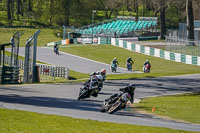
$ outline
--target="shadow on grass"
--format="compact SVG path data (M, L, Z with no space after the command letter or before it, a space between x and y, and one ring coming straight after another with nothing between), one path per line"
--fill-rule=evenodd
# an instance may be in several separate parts
M77 78L70 76L69 75L69 80L77 80Z

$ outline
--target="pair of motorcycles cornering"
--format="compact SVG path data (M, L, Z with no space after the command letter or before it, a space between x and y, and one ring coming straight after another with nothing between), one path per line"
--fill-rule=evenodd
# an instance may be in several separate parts
M134 97L135 85L131 84L127 86L119 89L120 92L116 94L114 94L107 99L105 99L101 107L100 111L103 112L109 112L107 113L111 114L126 107L127 102L130 101L132 104L134 100ZM89 98L91 96L97 97L99 92L102 90L99 88L99 84L98 80L94 78L95 79L91 79L90 82L86 82L83 87L80 88L80 90L78 100L86 98ZM101 84L100 86L101 88Z

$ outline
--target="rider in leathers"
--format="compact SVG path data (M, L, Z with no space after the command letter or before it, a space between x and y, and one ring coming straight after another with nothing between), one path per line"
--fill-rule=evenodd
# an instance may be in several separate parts
M131 96L131 100L130 100L132 104L134 101L134 97L135 85L131 84L125 87L121 88L120 89L121 92L120 93L116 93L111 96L110 98L106 99L107 102L108 100L111 104L115 102L116 102L117 99L125 92L129 93ZM125 105L123 108L124 108L127 106Z
M92 79L96 79L98 82L98 92L96 92L93 96L97 97L99 92L99 90L100 92L103 87L103 82L105 81L106 77L106 70L105 69L101 69L101 71L95 72L93 72L90 76L90 77L88 81L90 84L90 82Z

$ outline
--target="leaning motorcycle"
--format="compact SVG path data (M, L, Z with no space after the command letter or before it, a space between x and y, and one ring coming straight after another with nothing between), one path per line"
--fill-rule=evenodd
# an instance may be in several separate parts
M96 78L92 78L90 81L85 83L83 87L80 88L79 97L78 95L78 100L86 98L89 98L91 96L97 97L99 91L98 86L98 79Z
M114 95L116 96L110 96L114 98L112 98L106 99L103 104L100 110L102 112L109 112L107 113L111 114L126 107L126 105L128 101L132 102L131 95L129 93L125 92L122 93L117 95L115 93Z

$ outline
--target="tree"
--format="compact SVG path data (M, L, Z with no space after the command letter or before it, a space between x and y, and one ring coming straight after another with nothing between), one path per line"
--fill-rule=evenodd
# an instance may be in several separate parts
M17 8L17 20L19 20L19 15L21 12L21 0L17 0L17 4L16 2Z
M64 24L65 26L69 26L70 10L70 1L72 0L63 0L63 4L64 14Z
M7 0L7 17L9 25L10 26L12 26L12 22L11 11L11 4L12 0Z
M160 37L161 39L165 39L166 31L166 10L168 6L168 1L170 4L169 0L163 1L165 0L151 0L154 5L154 9L156 13L156 16L158 11L160 14L160 18L159 16L160 20Z
M188 40L194 40L194 22L193 13L193 9L192 0L186 0L186 5L187 19L187 24L188 36Z
M160 35L161 39L165 39L166 31L166 25L165 16L166 10L165 1L160 0L159 2L160 6L160 30L161 28Z
M101 9L105 11L105 19L110 19L113 13L115 13L115 16L117 16L118 10L122 7L123 3L123 0L98 0L100 1Z
M52 20L54 16L54 12L55 14L54 9L54 0L50 0L50 4L49 11L50 15L49 16L49 22L51 26L52 24Z

